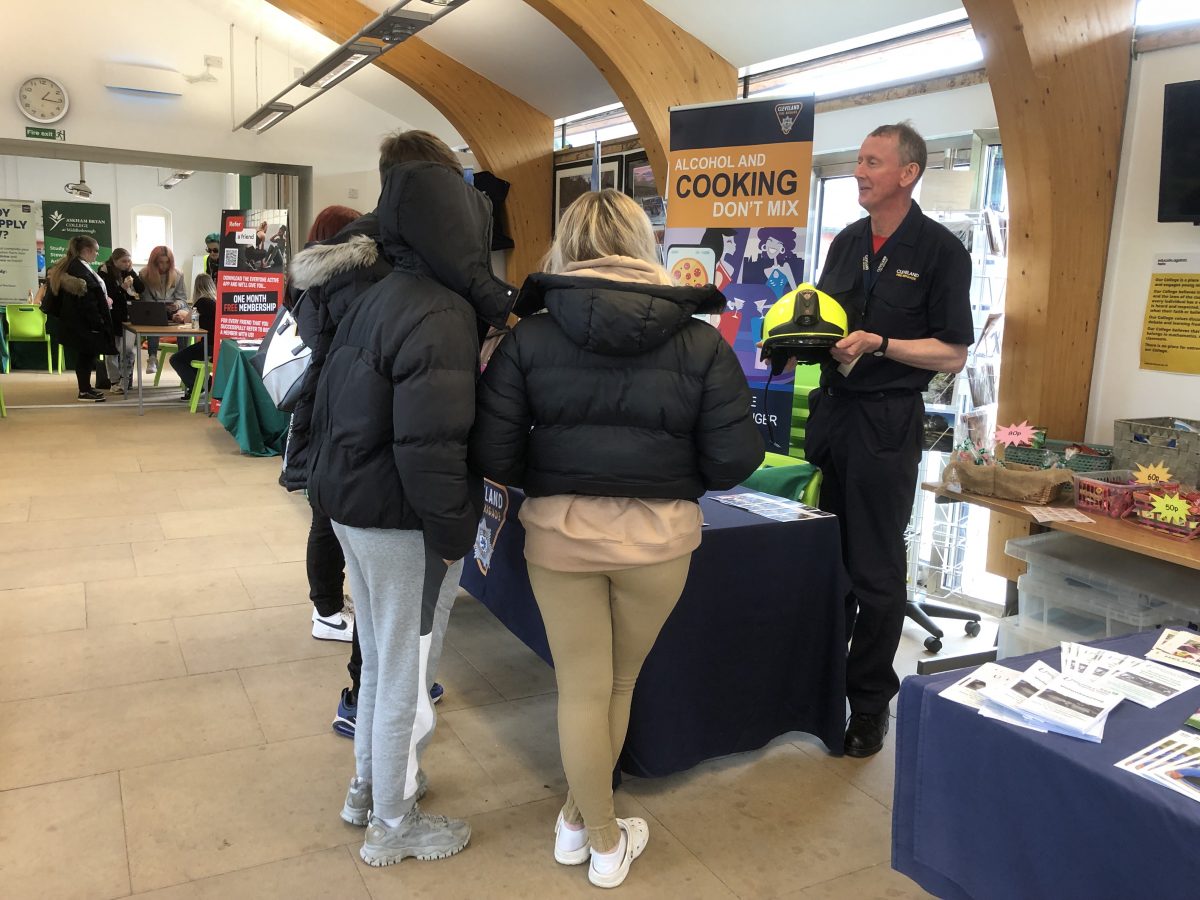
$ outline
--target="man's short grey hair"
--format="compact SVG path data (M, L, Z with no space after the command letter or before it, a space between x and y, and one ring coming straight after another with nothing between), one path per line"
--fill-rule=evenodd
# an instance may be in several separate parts
M878 127L870 133L869 137L895 137L898 143L901 165L907 165L915 162L919 168L917 180L923 175L927 162L927 146L925 141L908 120L900 123L884 125Z

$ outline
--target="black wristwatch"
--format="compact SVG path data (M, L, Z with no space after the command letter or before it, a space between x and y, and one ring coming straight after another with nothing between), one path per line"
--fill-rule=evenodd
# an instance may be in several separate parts
M886 335L881 337L882 342L879 348L873 352L873 356L881 358L885 356L889 343L889 339Z

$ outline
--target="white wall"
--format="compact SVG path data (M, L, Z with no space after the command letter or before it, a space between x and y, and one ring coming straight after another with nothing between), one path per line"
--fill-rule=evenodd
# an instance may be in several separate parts
M0 137L24 139L27 122L12 100L19 82L30 75L44 74L61 79L70 94L70 111L56 127L65 129L68 143L220 158L314 166L314 174L363 171L376 165L378 142L384 134L410 125L409 120L361 99L343 84L261 135L231 130L234 121L241 121L294 77L294 67L306 63L264 39L257 45L261 65L255 73L255 35L244 28L234 29L232 44L229 20L206 4L181 0L124 0L119 4L101 4L104 12L81 21L79 4L65 0L40 0L36 16L26 3L26 13L4 16L5 65L0 80ZM224 57L224 68L212 70L218 81L183 85L183 96L157 96L117 91L104 87L105 63L148 65L196 75L202 70L204 54ZM454 143L461 139L427 103L409 92L414 119ZM407 91L383 71L362 71L352 78L391 81L394 93ZM108 33L104 23L120 21L116 32Z
M814 154L858 148L867 134L879 125L909 120L926 139L968 133L975 129L997 128L997 119L989 84L980 84L957 89L817 114L814 121Z
M1164 84L1200 78L1200 46L1194 45L1144 54L1134 62L1098 334L1086 439L1108 443L1113 439L1113 420L1133 416L1181 416L1200 420L1200 378L1139 369L1140 340L1153 260L1155 254L1188 252L1200 255L1200 228L1186 223L1158 224L1157 210Z
M224 200L225 178L224 174L199 172L168 191L158 185L173 171L136 166L86 163L85 168L87 182L93 190L92 202L108 204L111 209L114 247L133 248L131 208L135 205L153 203L170 210L172 217L171 243L178 267L191 282L191 261L194 254L204 252L204 235L220 229L220 216ZM36 201L72 199L64 191L64 184L79 180L79 164L72 161L0 156L0 197Z

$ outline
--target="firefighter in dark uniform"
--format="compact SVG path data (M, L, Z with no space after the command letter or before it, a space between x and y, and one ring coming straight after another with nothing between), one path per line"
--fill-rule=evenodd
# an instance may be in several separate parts
M847 756L867 757L881 750L889 723L889 703L900 687L892 665L903 627L907 597L905 530L910 518L922 448L924 407L921 395L935 372L960 372L974 337L970 304L971 260L962 243L945 227L924 216L911 194L926 165L926 143L909 124L902 124L878 127L862 143L855 172L860 204L870 215L846 228L832 241L818 287L846 307L850 333L831 350L832 359L824 364L820 387L811 394L805 457L823 471L820 506L839 517L844 557L853 589L847 600L848 657L847 690L851 713L843 746Z

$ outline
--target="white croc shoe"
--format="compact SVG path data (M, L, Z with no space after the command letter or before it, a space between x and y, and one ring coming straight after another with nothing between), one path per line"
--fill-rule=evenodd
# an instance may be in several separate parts
M564 827L564 820L561 811L556 821L554 832L556 836L554 854L555 861L564 865L578 865L589 861L590 855L590 845L587 838L586 831L574 831ZM583 840L582 846L571 849L572 838L578 839L580 836Z
M625 843L625 851L618 867L610 872L601 872L596 869L594 853L588 874L590 882L597 887L606 888L615 888L622 884L628 874L632 861L642 854L647 844L649 836L648 826L644 819L634 817L625 819L617 818L617 824L624 833Z

